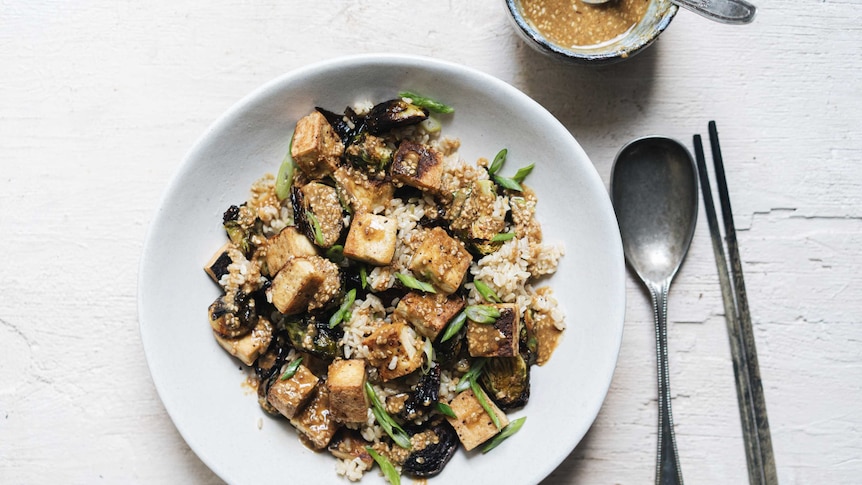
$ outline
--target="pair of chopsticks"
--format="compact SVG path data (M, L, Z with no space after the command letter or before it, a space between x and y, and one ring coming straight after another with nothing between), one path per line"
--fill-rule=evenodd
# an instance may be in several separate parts
M732 214L720 146L715 121L710 121L708 126L710 143L727 247L725 251L717 219L700 135L694 135L693 140L701 187L721 286L736 384L750 484L771 485L778 483L767 414L750 314L739 254L735 227ZM730 263L731 280L728 271L728 258Z

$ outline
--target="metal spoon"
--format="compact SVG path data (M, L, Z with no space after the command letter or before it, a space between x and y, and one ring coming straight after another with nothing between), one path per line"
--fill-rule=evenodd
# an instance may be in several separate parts
M671 2L701 15L712 20L729 24L746 24L753 21L756 11L756 7L744 0L671 0ZM614 0L583 0L584 3L593 4L597 5L607 3Z
M617 155L611 178L611 196L618 220L626 259L650 292L655 317L658 378L658 447L656 471L656 485L683 484L673 426L669 377L667 334L667 300L670 284L688 250L695 228L698 206L697 174L693 159L686 148L672 139L661 137L645 137L629 142Z

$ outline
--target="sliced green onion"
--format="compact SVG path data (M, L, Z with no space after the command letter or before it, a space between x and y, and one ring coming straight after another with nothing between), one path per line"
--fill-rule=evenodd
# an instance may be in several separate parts
M394 274L397 278L405 287L418 290L429 293L436 293L436 291L432 285L428 283L420 281L414 277L410 275L403 273L399 273Z
M339 263L344 260L343 249L343 245L334 245L328 249L325 254L327 259L328 259L335 263Z
M309 222L311 224L315 242L320 246L323 246L325 243L320 224L318 220L314 214L310 211L306 211L305 214L306 218Z
M359 273L361 285L361 288L364 289L368 286L367 279L367 270L365 266L366 265L360 265L359 269Z
M341 206L344 212L353 216L354 212L348 200L346 195L344 193L340 188L336 187L337 195Z
M522 192L523 190L522 186L514 180L510 178L492 174L493 180L500 186L506 189Z
M275 184L275 192L279 201L286 199L289 195L293 180L295 169L295 165L289 150L279 169Z
M498 152L493 161L491 165L489 166L488 171L491 175L495 174L501 169L503 164L505 161L507 154L507 149L504 148Z
M431 369L434 363L435 359L435 352L433 346L432 340L430 338L426 338L423 345L423 351L426 357L425 361L424 361L422 366L423 374L427 374Z
M470 387L482 407L492 420L497 429L501 429L501 421L494 410L488 402L486 395L479 385L476 378L470 380Z
M495 322L497 318L499 318L501 314L498 308L491 305L470 305L465 310L467 317L472 321L482 324L491 324Z
M365 449L380 467L382 472L391 485L400 485L400 476L391 462L385 457L376 452L372 447L366 445Z
M501 300L494 290L486 284L480 280L474 280L473 282L476 289L485 300L497 303L501 303Z
M526 415L511 422L498 434L482 448L482 454L486 453L493 449L509 437L519 431L526 419Z
M524 179L531 173L535 165L536 164L532 163L524 167L520 168L512 178L515 182L519 183L523 183Z
M455 388L456 392L461 392L471 387L470 382L478 379L486 363L485 358L476 358L471 367L461 378Z
M356 289L354 288L347 293L342 304L339 308L331 317L329 323L329 327L333 328L343 321L349 320L352 314L351 309L352 306L355 301L356 293Z
M437 410L442 414L448 417L457 418L457 416L450 406L448 404L441 402L437 402L436 405Z
M283 374L281 375L280 380L283 381L289 379L294 376L298 369L303 359L300 356L299 358L290 363L287 367Z
M431 111L439 113L448 114L454 112L454 108L433 99L419 95L415 93L407 91L403 91L399 93L399 97L404 98L409 98L414 105L425 108Z
M378 423L397 445L406 449L411 449L412 446L410 438L404 429L388 414L376 393L369 382L365 382L365 392L372 404L372 411Z
M463 326L467 319L466 312L462 311L451 321L449 323L446 330L440 340L441 343L446 341L453 337Z
M492 242L502 242L507 241L512 239L517 235L513 232L509 232L505 233L499 233L494 236L489 240Z

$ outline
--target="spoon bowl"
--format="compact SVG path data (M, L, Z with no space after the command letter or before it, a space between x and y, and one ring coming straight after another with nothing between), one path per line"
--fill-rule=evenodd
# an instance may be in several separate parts
M614 164L611 186L612 198L621 232L625 254L629 263L641 278L660 282L674 276L682 261L693 236L698 205L697 174L692 157L684 146L669 138L651 136L634 140L621 149Z
M622 148L615 161L611 179L611 196L619 224L626 259L650 292L655 319L658 391L658 446L656 468L656 485L679 485L683 483L673 426L669 377L667 331L667 298L671 282L687 253L696 225L698 202L697 172L691 155L683 145L669 138L652 136L634 140Z

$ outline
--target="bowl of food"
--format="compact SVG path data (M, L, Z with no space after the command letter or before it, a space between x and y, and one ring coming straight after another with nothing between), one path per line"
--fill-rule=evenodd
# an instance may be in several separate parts
M610 64L630 58L652 44L668 26L678 10L677 6L669 0L610 0L604 3L597 3L593 0L506 0L508 11L517 32L530 46L547 55L577 64L596 65Z
M190 447L212 470L229 483L253 483L277 477L295 483L382 483L381 470L392 483L398 474L441 483L472 481L538 483L562 462L589 429L607 393L618 355L624 316L624 259L614 214L603 183L575 138L546 110L511 85L470 68L433 59L395 55L364 55L321 62L282 76L254 91L217 119L192 148L167 188L149 230L140 265L138 305L142 339L153 381L171 419Z

